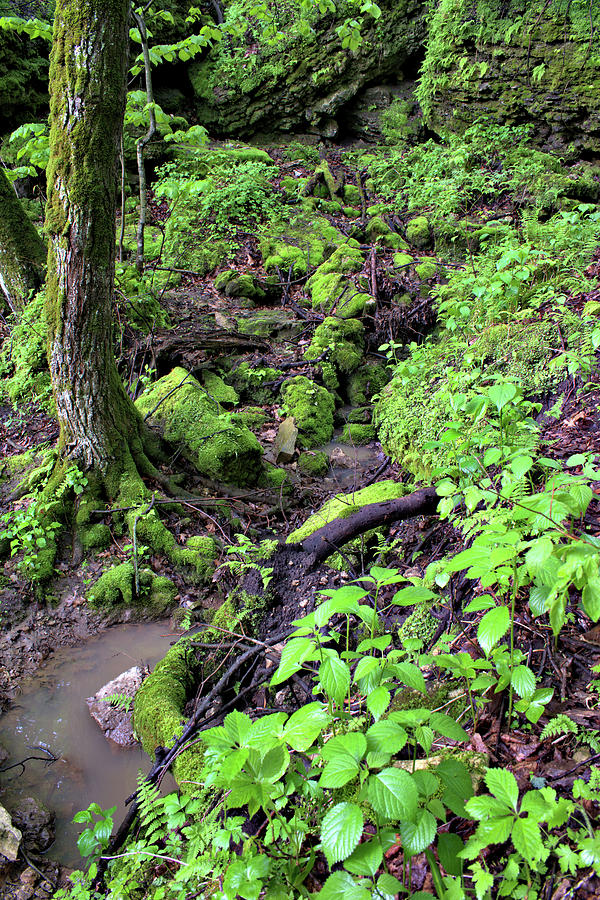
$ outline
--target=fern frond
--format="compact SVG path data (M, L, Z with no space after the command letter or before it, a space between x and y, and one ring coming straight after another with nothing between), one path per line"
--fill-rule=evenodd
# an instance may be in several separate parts
M564 714L559 714L551 719L544 728L540 736L540 740L543 741L547 739L569 734L577 735L579 730L578 725L568 716Z

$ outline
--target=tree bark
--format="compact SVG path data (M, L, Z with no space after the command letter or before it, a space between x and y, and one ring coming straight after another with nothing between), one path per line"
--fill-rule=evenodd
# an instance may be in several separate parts
M61 432L59 448L88 467L97 467L105 476L111 468L117 473L142 454L147 435L138 413L124 389L114 359L112 332L112 305L115 253L115 221L119 155L125 102L128 43L129 0L57 0L50 73L51 111L46 223L50 240L47 284L50 370Z
M17 314L32 292L36 290L42 285L47 252L45 246L18 199L12 186L0 168L0 291L13 312Z

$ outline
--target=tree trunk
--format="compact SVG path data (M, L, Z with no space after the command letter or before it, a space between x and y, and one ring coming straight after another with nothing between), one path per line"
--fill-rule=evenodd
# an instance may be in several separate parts
M18 313L31 292L37 290L42 283L47 254L46 249L34 226L28 218L9 181L0 168L0 291L13 312Z
M119 152L125 101L128 42L129 0L59 0L56 8L50 74L51 110L50 152L46 222L50 241L47 284L50 370L61 432L60 449L88 467L97 467L106 477L112 470L116 477L110 495L116 495L121 472L144 455L147 432L119 377L114 358L112 334L112 305L115 253L115 221Z

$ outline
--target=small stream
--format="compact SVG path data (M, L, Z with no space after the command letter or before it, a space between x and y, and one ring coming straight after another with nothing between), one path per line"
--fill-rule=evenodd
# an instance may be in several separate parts
M22 797L34 796L56 814L56 840L47 855L69 866L80 866L82 861L75 844L81 827L71 823L74 813L96 800L104 809L116 805L115 826L126 812L123 802L135 787L138 770L148 771L150 761L140 748L125 750L106 740L97 723L91 718L85 700L115 676L135 665L146 665L151 668L164 656L175 637L169 630L168 622L114 626L77 648L59 648L51 659L26 682L14 706L0 720L0 741L10 753L6 766L31 755L44 756L38 750L27 749L36 745L47 746L60 760L49 765L37 760L28 762L23 774L19 768L0 774L0 802L9 808Z

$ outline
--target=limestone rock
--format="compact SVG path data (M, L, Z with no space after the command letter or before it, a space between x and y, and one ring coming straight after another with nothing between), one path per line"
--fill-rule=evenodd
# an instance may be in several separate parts
M293 458L296 448L296 441L298 434L298 429L296 426L294 418L289 416L282 421L279 427L275 441L276 455L276 461L278 464L283 463L289 463Z
M131 703L127 710L123 705L116 706L105 700L111 695L118 694L133 698L141 685L145 675L144 670L139 666L134 666L103 686L94 696L86 700L90 713L102 730L106 738L123 747L131 747L138 743L133 733Z
M13 825L10 814L1 804L0 807L0 854L12 861L16 860L22 837L21 831Z

